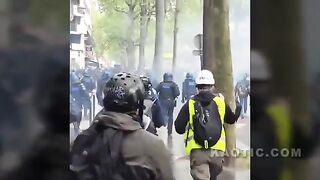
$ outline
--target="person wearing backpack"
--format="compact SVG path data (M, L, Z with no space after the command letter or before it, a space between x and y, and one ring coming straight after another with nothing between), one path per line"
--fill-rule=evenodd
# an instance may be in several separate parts
M104 108L98 113L90 127L79 135L74 142L71 153L71 163L70 168L77 176L79 180L170 180L174 180L173 172L171 166L169 153L161 139L143 129L142 124L144 93L143 83L138 76L128 73L117 73L106 84L104 90L104 97L103 102Z
M179 113L175 122L176 133L185 135L185 151L186 155L190 155L190 173L194 180L216 180L218 175L222 172L224 154L226 150L224 123L234 124L240 115L241 107L237 106L235 113L233 113L221 94L217 95L213 93L215 81L211 72L207 70L200 71L196 80L196 86L198 90L198 93L184 104Z

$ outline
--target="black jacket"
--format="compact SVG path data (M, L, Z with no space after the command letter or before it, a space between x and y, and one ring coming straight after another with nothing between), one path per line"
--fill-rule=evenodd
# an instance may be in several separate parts
M189 101L187 101L183 106L180 111L175 122L175 128L177 133L179 134L183 134L185 131L187 124L189 120ZM236 122L240 115L241 109L241 107L237 106L235 113L233 113L230 107L227 103L224 104L226 104L224 121L225 123L232 124ZM210 104L215 96L212 93L208 92L200 92L199 94L195 95L193 99L196 101L200 101L201 105L206 106Z
M175 82L171 81L163 81L165 82L161 82L157 87L156 90L159 94L159 97L160 101L174 101L180 94L179 88L178 86Z

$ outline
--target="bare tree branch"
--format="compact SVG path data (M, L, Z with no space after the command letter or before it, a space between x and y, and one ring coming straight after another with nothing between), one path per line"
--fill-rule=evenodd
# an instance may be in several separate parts
M136 20L140 15L140 13L138 13L134 16L134 20Z
M129 8L131 5L128 0L125 0L125 2Z
M128 13L127 10L126 12L124 8L120 8L117 6L115 6L114 9L115 11L120 12L125 14L129 14Z
M136 9L135 8L137 4L137 1L136 0L132 0L134 1L132 5L132 9Z
M155 4L151 6L148 7L150 8L147 8L147 15L149 16L156 15L156 13ZM149 3L149 5L150 5L150 4Z
M147 13L147 17L148 16L156 15L156 11L148 11Z

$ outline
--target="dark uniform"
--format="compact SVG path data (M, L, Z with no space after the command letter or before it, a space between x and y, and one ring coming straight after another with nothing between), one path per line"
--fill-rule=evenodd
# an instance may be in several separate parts
M159 95L159 98L162 110L166 120L167 120L168 125L167 130L168 128L168 135L172 135L173 115L174 108L176 105L176 99L180 94L179 88L175 82L173 82L173 78L172 74L168 73L165 73L163 77L163 79L164 81L160 83L156 89Z
M186 74L186 79L184 81L182 85L182 100L181 102L183 103L188 100L197 93L196 84L196 83L191 74L189 73Z
M250 91L250 84L249 80L247 80L248 75L246 74L244 78L236 84L235 91L236 97L239 97L239 100L243 110L242 115L247 113L247 106L248 102L247 102Z
M85 88L86 88L87 92L91 93L95 88L96 90L96 85L93 77L91 76L86 72L83 75L82 79L81 77L81 83L84 84Z
M96 84L92 76L87 73L89 72L85 72L84 71L83 76L81 79L81 83L85 86L86 90L90 97L92 95L94 89L96 89ZM88 112L91 112L91 98L90 99L90 101L83 101L86 102L82 105L84 105L84 114L85 118L88 118L90 113Z
M71 106L75 108L75 109L71 111L79 112L79 110L80 108L82 112L83 107L87 104L90 104L90 97L84 86L79 79L74 73L71 73L70 82L71 82L70 91L71 100L70 101L72 102ZM79 129L81 118L80 119L78 118L76 122L74 124L76 133L80 132L79 131Z
M102 106L103 106L103 89L106 83L110 78L111 77L111 73L108 71L104 71L99 79L98 78L97 85L96 95L99 105Z

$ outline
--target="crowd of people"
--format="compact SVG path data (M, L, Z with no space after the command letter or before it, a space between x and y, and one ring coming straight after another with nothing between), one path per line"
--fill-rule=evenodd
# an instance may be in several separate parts
M173 123L177 134L184 134L186 154L190 156L191 174L194 179L202 179L207 176L215 180L222 170L222 156L212 158L210 154L214 151L223 154L226 150L224 123L234 124L240 115L241 107L237 106L235 113L231 111L222 94L216 92L213 74L207 70L200 71L196 79L191 73L186 73L185 79L182 83L181 103L184 103L175 121L173 115L174 110L177 106L177 102L180 95L180 90L178 85L174 80L172 73L164 73L162 82L153 85L154 80L146 74L142 75L124 72L113 73L109 70L102 71L99 78L95 79L89 75L86 69L81 78L73 70L70 74L71 92L70 98L71 104L71 121L78 136L72 144L72 155L71 170L76 173L79 179L102 179L109 177L127 179L152 179L167 180L174 179L170 154L161 139L157 137L157 128L166 127L168 138L172 138ZM90 97L95 94L99 105L104 108L95 116L89 128L80 132L79 126L82 119L88 119L87 103L92 103Z
M81 120L93 120L95 113L95 101L96 99L99 106L103 107L104 92L105 85L110 78L115 74L121 72L121 67L99 70L97 69L93 70L89 68L82 70L72 70L70 73L70 110L71 114L70 123L73 123L75 132L77 134L79 133ZM172 134L173 114L174 109L177 105L177 101L180 94L180 90L178 84L174 82L172 73L165 73L163 76L163 81L159 83L152 77L150 72L146 71L146 73L139 75L144 84L145 89L146 91L144 104L146 105L145 113L148 117L152 117L157 120L156 126L160 127L163 126L167 126L169 136ZM185 102L197 93L195 79L191 73L186 73L185 79L181 85L182 89L181 98L181 103ZM153 126L152 122L149 126Z

